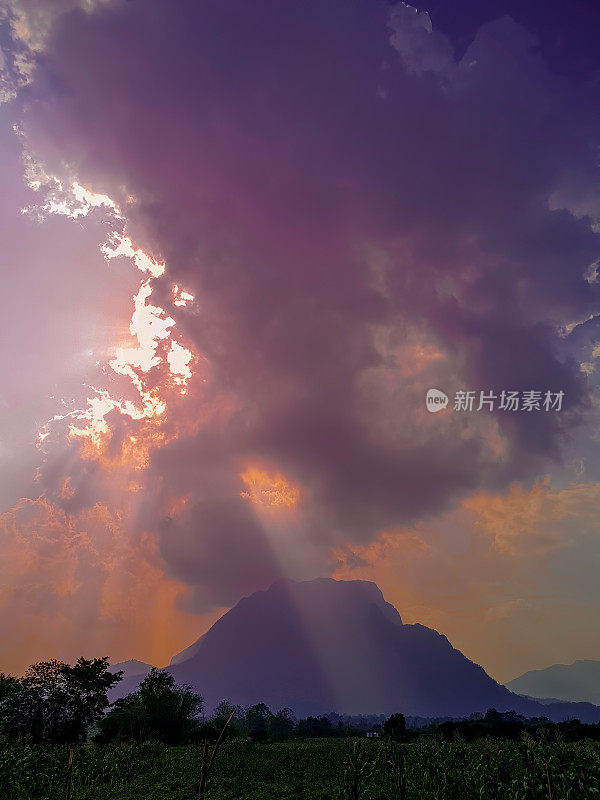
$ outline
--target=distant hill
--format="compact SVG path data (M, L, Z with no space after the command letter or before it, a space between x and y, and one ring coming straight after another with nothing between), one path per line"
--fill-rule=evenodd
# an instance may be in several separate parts
M116 699L136 690L141 682L152 668L150 665L135 659L125 661L109 665L109 671L114 674L119 671L123 671L123 677L119 684L108 692L109 701L112 702Z
M119 671L123 671L123 679L139 676L145 677L148 672L152 669L152 665L150 665L135 659L125 661L109 665L109 671L113 674Z
M578 660L569 665L557 664L544 669L529 671L505 684L511 691L537 698L552 698L562 701L586 701L600 705L600 661L590 660Z
M274 709L290 707L297 716L334 712L342 714L386 714L396 711L419 717L461 717L493 707L500 711L513 710L526 716L546 716L556 720L577 717L583 721L600 721L600 709L589 704L541 703L516 694L498 683L451 645L445 636L419 624L404 624L396 609L385 601L379 588L372 582L319 579L307 582L280 581L242 600L221 618L197 642L173 660L168 669L179 683L189 683L205 697L209 710L224 698L243 706L262 701Z

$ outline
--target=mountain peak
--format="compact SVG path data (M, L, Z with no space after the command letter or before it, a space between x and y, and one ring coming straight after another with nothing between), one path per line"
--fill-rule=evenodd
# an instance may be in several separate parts
M297 581L290 579L280 579L274 582L265 593L270 596L284 596L302 607L307 604L315 605L322 604L321 610L334 607L339 613L363 615L368 613L370 605L376 605L388 620L397 624L402 624L402 619L395 607L386 602L380 588L373 581L357 580L339 580L329 577L321 577L312 580L304 581Z

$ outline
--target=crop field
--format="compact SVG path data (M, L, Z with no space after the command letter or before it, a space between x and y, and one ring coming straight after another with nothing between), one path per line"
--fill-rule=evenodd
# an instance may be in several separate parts
M565 743L558 741L537 740L527 735L520 741L482 739L468 743L460 739L450 742L426 735L409 744L367 740L323 739L260 744L233 739L221 748L207 786L206 800L490 800L595 800L600 798L600 744L593 742ZM73 752L71 800L192 800L198 797L198 779L201 756L200 746L172 747L152 743L140 744L80 745ZM4 800L58 800L68 796L65 777L69 748L45 745L33 746L11 743L0 747L0 797Z

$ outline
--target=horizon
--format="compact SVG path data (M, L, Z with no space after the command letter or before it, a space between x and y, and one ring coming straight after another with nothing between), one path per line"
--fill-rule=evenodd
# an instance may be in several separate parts
M278 584L287 583L296 585L313 584L323 581L332 581L336 583L367 583L373 585L381 593L379 587L372 581L361 579L335 579L328 576L322 576L313 579L298 581L288 578L279 578L266 588L257 590L240 598L231 608L226 610L205 630L184 646L182 650L172 655L166 663L162 664L144 662L133 657L116 661L105 653L111 667L125 666L129 664L138 664L143 667L155 668L161 671L194 657L195 653L183 659L174 661L199 642L210 630L219 621L242 602L256 595L266 594ZM545 673L552 667L570 667L583 663L588 663L600 665L600 661L588 659L578 659L566 664L558 663L536 670L529 670L522 674L520 673L513 678L499 683L508 687L510 683L538 672ZM557 700L556 702L578 703L585 702L594 702L583 699ZM100 657L98 653L82 653L83 658L96 658ZM510 689L513 694L527 696L527 692L520 692L516 689ZM139 676L141 681L146 672L133 674L128 677L135 677ZM408 623L401 619L400 625L412 625L421 623ZM536 698L543 696L538 693L529 696ZM434 633L439 633L446 638L442 631L434 631ZM42 657L38 660L42 662L48 660ZM382 712L374 716L386 716ZM353 716L341 712L342 716ZM334 709L331 714L339 714ZM25 674L25 669L22 674L15 677L20 677ZM483 713L474 710L473 714ZM383 600L387 603L386 598L382 595ZM485 669L485 665L477 665ZM122 678L127 678L126 673ZM451 640L449 644L453 647ZM63 661L59 656L58 660ZM595 704L600 707L600 703Z
M595 41L600 9L585 0L540 0L406 4L379 0L224 0L220 3L158 0L0 0L0 259L2 283L0 337L0 672L22 674L29 664L56 657L70 663L82 654L166 665L244 598L281 580L310 581L317 577L373 582L406 623L430 627L500 684L551 665L600 660L600 164L600 52Z

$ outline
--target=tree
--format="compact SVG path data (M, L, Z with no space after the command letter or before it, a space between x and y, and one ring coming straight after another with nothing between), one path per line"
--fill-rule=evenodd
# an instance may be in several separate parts
M177 685L172 674L153 668L140 685L137 692L132 693L116 702L100 723L100 729L97 739L101 741L108 741L112 739L130 739L138 741L156 740L171 744L179 744L187 741L199 724L199 718L205 704L201 696L193 692L189 685Z
M100 721L98 727L98 732L95 737L96 741L103 742L111 741L116 739L123 740L144 741L150 738L150 728L147 712L137 692L118 699Z
M333 727L331 721L325 716L317 717L309 716L305 719L299 720L294 728L297 735L303 738L313 738L328 737L333 735Z
M70 709L70 723L72 727L70 742L84 738L86 730L100 719L108 704L108 691L116 685L122 678L124 672L111 673L108 668L108 657L91 659L80 657L73 666L65 665L62 671L65 681L65 687L68 705Z
M31 665L22 680L3 676L0 682L0 725L5 732L14 736L22 736L36 742L46 741L51 743L74 742L85 739L88 728L99 720L108 704L107 691L121 680L122 673L110 674L108 667L108 657L87 660L81 657L73 667L57 659Z
M68 740L71 726L69 724L70 714L64 669L67 665L63 661L53 660L32 664L20 682L21 686L19 701L22 709L21 718L23 731L35 742L48 741L54 743Z
M246 714L246 722L248 733L253 741L261 742L265 742L269 740L269 726L272 714L269 708L263 703L259 703L248 708Z
M222 731L233 712L233 717L226 730L225 735L228 739L235 735L240 725L244 718L244 713L242 707L233 705L227 700L222 700L215 709L210 720L212 726L217 734Z
M0 673L0 715L3 716L5 711L11 707L18 692L20 684L18 679L10 675L6 675L5 673Z
M285 708L278 711L276 714L272 715L269 721L269 734L271 739L276 740L282 740L290 737L293 732L295 722L290 708Z
M383 727L383 733L385 737L394 741L403 741L406 736L406 723L404 715L400 713L394 713L385 720Z
M20 706L20 695L21 685L19 680L13 676L0 673L0 731L5 734L12 737L17 736L21 733Z

